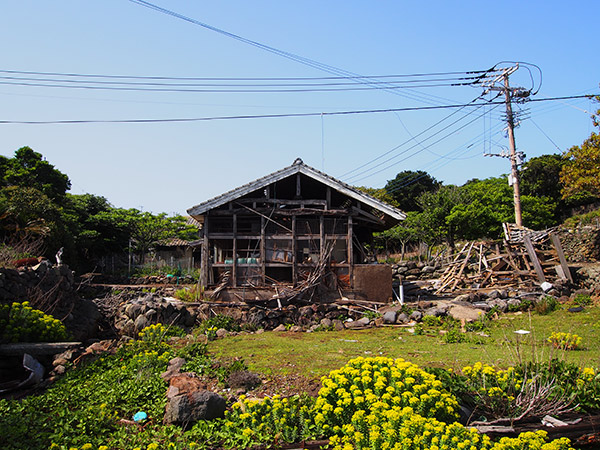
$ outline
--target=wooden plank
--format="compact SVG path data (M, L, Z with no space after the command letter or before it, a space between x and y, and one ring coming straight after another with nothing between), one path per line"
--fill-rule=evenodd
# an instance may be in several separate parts
M233 240L232 245L233 249L232 266L232 286L235 287L237 286L237 265L238 267L237 260L237 214L233 214Z
M354 284L353 279L354 265L353 256L353 220L352 216L348 216L347 245L347 255L349 267L349 278L350 288L353 288Z
M203 225L203 243L201 252L201 265L200 284L202 288L206 288L208 286L209 276L209 252L210 254L208 234L209 230L209 216L207 212Z
M573 279L565 257L559 237L554 233L550 233L550 238L555 248L560 262L560 266L561 266L565 276L573 284Z
M533 263L537 277L539 282L542 283L547 282L541 265L534 248L531 240L529 236L525 234L523 240L531 261Z
M474 242L472 242L462 264L453 284L450 290L454 290L459 282L463 272L468 262L472 249L474 245Z
M78 347L83 344L80 342L55 342L53 343L18 343L4 344L0 345L0 355L11 356L18 356L27 353L33 355L51 355L61 353L69 349Z
M292 218L292 250L291 248L292 254L292 280L293 286L297 285L298 268L297 267L297 259L296 255L297 251L297 236L296 234L297 222L295 214ZM299 182L299 173L298 175L298 184Z
M266 269L266 238L265 234L267 222L262 216L261 218L261 224L260 247L261 269L261 277L262 285L266 284L265 283Z

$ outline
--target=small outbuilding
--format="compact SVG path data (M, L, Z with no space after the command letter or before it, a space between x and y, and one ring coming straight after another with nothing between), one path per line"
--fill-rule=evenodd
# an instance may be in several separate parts
M291 165L190 208L186 212L201 224L200 239L202 243L201 265L201 283L205 288L225 284L229 287L297 286L325 268L333 275L339 288L352 289L356 283L357 266L372 262L370 251L373 232L386 230L405 218L405 214L398 209L303 163L299 158ZM391 273L390 269L390 292L391 296Z

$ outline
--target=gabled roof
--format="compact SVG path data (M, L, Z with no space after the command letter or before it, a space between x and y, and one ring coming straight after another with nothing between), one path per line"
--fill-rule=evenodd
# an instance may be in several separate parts
M396 220L404 220L406 216L402 211L386 203L375 198L356 188L334 178L303 163L301 159L297 158L292 165L284 168L227 192L190 208L186 211L192 216L197 216L202 215L208 211L223 205L231 201L263 188L273 183L298 173L303 174L324 184L339 192L348 196L380 211L392 218Z

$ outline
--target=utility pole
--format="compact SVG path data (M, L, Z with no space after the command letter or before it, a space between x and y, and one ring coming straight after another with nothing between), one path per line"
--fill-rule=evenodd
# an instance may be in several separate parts
M509 147L510 151L511 171L514 201L515 222L517 226L522 227L522 216L520 196L520 189L515 139L514 134L514 118L512 110L511 94L508 75L506 72L503 76L504 80L504 91L505 97L508 128Z
M521 88L511 88L509 84L509 75L513 73L520 67L517 63L515 66L505 69L502 74L498 76L489 82L487 92L491 90L502 91L505 97L507 126L509 143L509 154L503 152L499 154L485 154L485 156L496 156L509 158L511 163L511 173L509 179L509 183L513 188L515 220L516 225L522 227L522 215L520 195L520 188L518 167L522 162L525 154L516 151L515 136L514 134L515 122L512 106L512 102L513 96L523 100L529 96L530 92ZM502 83L501 87L495 85Z

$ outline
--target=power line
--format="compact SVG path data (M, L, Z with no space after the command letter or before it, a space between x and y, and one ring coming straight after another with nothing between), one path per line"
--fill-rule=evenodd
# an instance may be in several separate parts
M400 163L422 152L426 149L434 145L447 138L456 132L461 130L465 128L483 116L481 114L470 121L453 131L447 134L434 142L423 148L404 158L378 170L353 181L354 183L371 177ZM400 155L397 155L393 157L364 172L365 173L357 175L359 176L374 169L374 168L379 167L387 162L388 162ZM409 149L415 148L417 144L415 144L415 145Z
M144 0L129 0L130 2L201 27L266 51L316 69L335 75L344 75L360 84L369 84L371 81L362 79L360 75L326 64L288 52L278 49L224 30L184 15L168 9L159 6ZM389 92L408 98L431 104L430 100L423 98L427 95L407 89L407 91L389 90ZM434 98L437 96L429 96ZM382 90L387 90L383 87Z
M428 106L397 108L362 110L323 112L274 114L254 115L219 116L207 117L177 118L145 119L129 119L85 120L57 120L35 121L0 120L0 124L46 125L51 124L82 124L105 123L157 123L180 122L191 122L225 120L256 119L283 118L325 116L347 115L381 113L435 110L448 109L466 107L478 107L488 105L501 105L505 102L492 102L484 104L474 104L474 103L446 105ZM547 101L594 97L600 94L592 94L590 95L567 96L529 100L531 101Z
M14 70L0 69L0 73L23 75L56 76L83 78L131 79L142 80L162 80L185 81L310 81L333 80L369 79L403 78L445 76L452 75L468 75L483 74L494 71L490 70L478 70L446 72L417 73L409 74L373 75L338 76L322 77L186 77L152 76L121 75L109 74L89 74L62 72L19 71ZM455 79L461 79L465 77L458 77Z
M72 84L60 84L57 82L50 84L38 82L20 81L0 81L0 84L5 85L33 87L61 88L95 90L126 91L163 92L204 93L287 93L295 92L297 93L314 92L340 92L345 91L388 90L438 87L465 86L471 83L448 83L426 84L414 86L400 86L386 82L373 82L366 86L342 87L351 85L350 83L338 84L303 85L306 86L316 86L311 88L277 88L266 85L255 85L255 87L248 85L249 89L236 89L232 86L218 85L224 87L223 89L207 89L187 88L177 87L186 85L149 84L119 83L120 87L111 82L97 82L99 85L91 85L73 84L76 82L69 82ZM0 80L7 79L4 77L0 77ZM200 85L188 85L191 86L202 86ZM155 86L153 87L142 87L144 86Z

